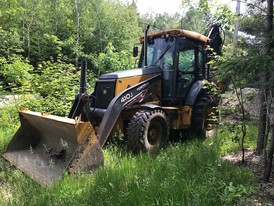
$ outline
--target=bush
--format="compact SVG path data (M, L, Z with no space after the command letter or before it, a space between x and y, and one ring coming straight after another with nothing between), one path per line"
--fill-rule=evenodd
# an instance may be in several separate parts
M19 121L16 109L10 107L8 108L4 108L6 109L1 108L0 117L0 147L1 155L6 145L12 136L15 132L19 125Z
M0 77L2 77L2 85L3 89L7 90L16 94L24 92L30 92L32 91L32 87L31 83L33 79L32 73L33 71L33 66L29 64L28 60L25 59L18 55L14 55L6 59L2 58L0 63L0 67L2 68L0 71Z
M42 110L50 112L54 114L63 116L67 115L74 99L75 95L78 91L79 86L79 77L80 73L76 71L72 64L66 64L60 61L54 62L48 61L39 66L39 71L40 75L37 75L37 77L33 83L34 83L35 92L42 96L41 97Z
M23 97L24 101L20 101L20 107L23 107L40 111L46 111L56 115L66 116L70 109L76 93L78 93L80 76L80 72L76 70L74 66L66 63L60 59L56 61L49 61L41 63L36 70L30 65L26 59L23 59L19 56L12 56L7 61L4 57L0 59L0 67L4 68L0 72L0 79L3 79L2 84L0 87L0 94L6 94L11 93L23 96L26 94L32 94L36 99L30 99Z

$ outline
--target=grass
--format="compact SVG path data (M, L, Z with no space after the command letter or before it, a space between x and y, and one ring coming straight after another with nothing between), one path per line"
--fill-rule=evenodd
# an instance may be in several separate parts
M217 142L220 146L219 151L220 155L233 154L238 153L241 149L241 140L242 136L240 127L236 127L226 124L224 124L219 128L215 138L210 139L208 140L212 142ZM244 148L247 149L255 149L256 147L257 138L258 130L257 126L253 125L247 125L246 137L244 143Z
M211 205L248 205L256 191L256 184L253 176L250 171L241 166L237 166L229 162L221 160L220 156L228 151L230 152L236 149L235 143L231 142L231 136L225 132L220 132L218 136L204 141L193 140L170 145L164 150L156 154L141 154L138 156L133 156L126 153L124 149L111 146L104 150L105 162L105 166L94 173L83 174L83 172L73 176L65 174L62 179L50 187L44 188L39 185L19 170L12 166L2 158L0 160L0 181L1 185L0 194L0 205L120 205ZM18 121L13 108L2 108L0 115L1 120L0 127L0 146L1 154L3 153L9 141L17 129L19 125L13 123ZM254 135L253 135L255 128L251 127L247 136L252 147Z

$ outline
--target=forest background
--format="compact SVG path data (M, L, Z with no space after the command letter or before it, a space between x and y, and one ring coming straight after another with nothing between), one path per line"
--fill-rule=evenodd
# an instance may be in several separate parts
M79 78L79 62L84 59L88 61L89 84L91 88L95 79L101 74L119 70L131 69L137 66L136 61L132 56L132 49L135 44L139 44L139 38L147 24L153 25L151 32L173 28L180 28L195 31L206 35L211 24L220 23L226 32L225 47L223 53L232 54L232 39L236 17L235 13L231 11L230 6L226 4L221 4L216 1L199 1L195 3L187 1L182 1L183 13L170 14L144 14L140 16L135 2L127 3L120 1L65 0L61 1L55 1L39 0L35 1L21 0L4 1L1 5L0 36L1 40L0 55L0 63L1 69L0 76L1 82L0 87L1 93L27 93L38 94L45 103L40 109L58 114L64 115L77 89ZM259 24L262 30L264 21L262 11L251 7L249 12L253 12L253 17L248 13L241 18L243 22L241 30L245 32L247 37L241 39L238 44L245 48L245 44L254 48L258 43L261 35L256 28ZM247 52L247 49L239 49L238 53ZM258 39L254 39L254 32L258 33ZM260 14L262 18L255 17ZM57 105L63 105L58 109ZM224 70L223 74L228 73ZM255 46L253 42L257 42Z

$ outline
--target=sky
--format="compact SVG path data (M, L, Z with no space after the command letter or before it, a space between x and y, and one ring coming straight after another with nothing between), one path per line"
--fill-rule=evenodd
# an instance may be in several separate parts
M147 13L149 11L153 11L156 13L163 13L165 12L172 15L173 14L180 11L181 0L169 0L165 1L161 0L136 0L138 10L140 13L141 14Z
M165 12L171 15L175 14L177 12L181 13L183 12L183 8L181 8L181 4L182 0L135 0L135 1L137 4L137 8L139 12L141 15L149 12L150 13L163 13ZM219 0L218 2L228 3L231 7L232 11L235 11L236 4L235 0ZM130 2L133 0L122 0L125 1Z

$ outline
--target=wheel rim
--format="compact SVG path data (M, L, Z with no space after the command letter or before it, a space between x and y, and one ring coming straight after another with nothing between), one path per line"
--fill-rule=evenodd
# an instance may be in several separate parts
M151 145L155 145L159 143L162 137L163 133L161 124L157 122L152 122L149 128L148 133L148 143Z

